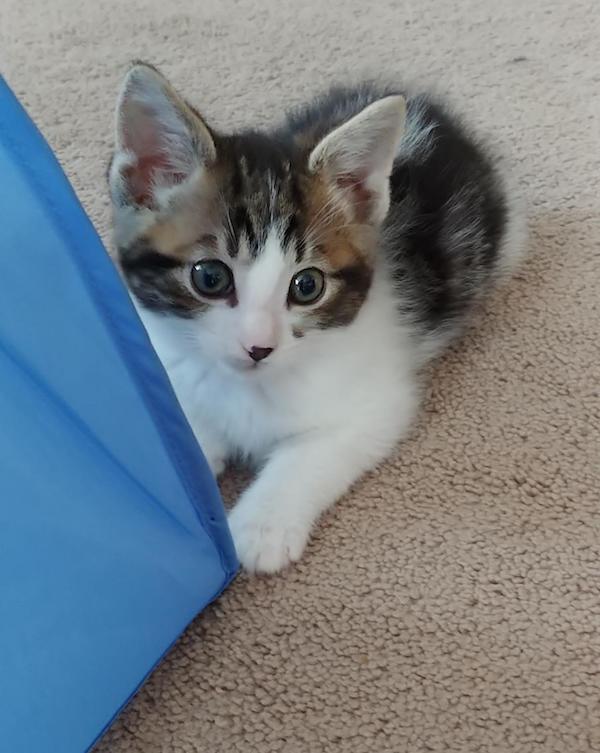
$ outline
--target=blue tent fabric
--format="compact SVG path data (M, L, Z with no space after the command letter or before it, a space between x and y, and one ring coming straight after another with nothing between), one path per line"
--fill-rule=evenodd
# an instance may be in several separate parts
M225 588L235 574L237 563L218 489L115 268L50 149L4 81L0 77L0 748L11 753L81 753L89 748L196 614Z

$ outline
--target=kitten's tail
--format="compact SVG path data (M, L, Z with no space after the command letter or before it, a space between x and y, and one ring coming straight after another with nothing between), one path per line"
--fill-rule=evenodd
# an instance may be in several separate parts
M498 181L506 203L506 221L499 247L495 267L488 280L488 285L482 287L482 295L490 289L505 283L516 273L526 256L528 248L527 203L519 188L519 183L513 173L496 167ZM418 369L438 356L463 332L469 321L469 317L465 315L462 319L454 320L421 338L416 349L416 362Z
M499 179L501 183L501 188L506 199L507 218L506 223L498 252L498 260L496 270L497 282L501 284L512 276L518 269L526 256L528 248L527 203L522 194L514 173L503 170L498 170Z

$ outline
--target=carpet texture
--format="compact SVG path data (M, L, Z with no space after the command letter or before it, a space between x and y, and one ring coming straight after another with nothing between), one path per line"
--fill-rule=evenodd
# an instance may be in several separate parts
M267 122L329 81L380 73L438 90L506 153L529 204L530 258L512 283L489 301L478 326L432 369L430 386L418 426L392 459L361 482L322 522L302 563L278 578L239 579L218 603L197 619L98 747L98 753L313 753L530 752L584 753L600 750L600 377L598 300L600 288L600 11L596 0L393 1L185 0L170 4L153 0L31 3L1 0L0 57L3 72L49 140L106 242L109 238L109 211L104 175L110 149L112 109L119 81L130 58L155 62L215 124L225 127Z

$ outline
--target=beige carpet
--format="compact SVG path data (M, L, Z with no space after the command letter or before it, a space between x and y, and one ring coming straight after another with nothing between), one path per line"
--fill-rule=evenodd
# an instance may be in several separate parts
M110 147L112 104L127 59L141 57L157 63L215 122L224 126L263 122L332 79L378 72L436 86L510 154L530 203L531 257L514 282L490 301L481 325L437 366L419 426L390 462L366 479L325 520L301 565L278 578L250 580L241 576L223 598L195 622L97 749L99 753L419 753L423 751L470 753L586 753L600 750L600 308L600 9L597 0L487 0L351 1L227 0L53 2L0 0L0 55L3 71L50 141L102 235L108 239L108 207L104 175Z

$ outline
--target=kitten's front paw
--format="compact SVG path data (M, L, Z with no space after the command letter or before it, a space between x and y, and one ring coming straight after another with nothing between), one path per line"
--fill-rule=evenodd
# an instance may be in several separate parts
M192 426L194 433L206 461L216 479L225 470L227 453L225 445L214 433L207 431L205 427Z
M224 457L218 456L211 457L209 456L205 456L208 464L215 478L218 478L224 471L226 466L226 462Z
M238 557L243 567L249 572L266 573L274 573L299 560L308 540L310 528L291 520L287 520L277 514L271 514L267 511L258 509L244 509L244 505L234 508L229 517L229 523Z

